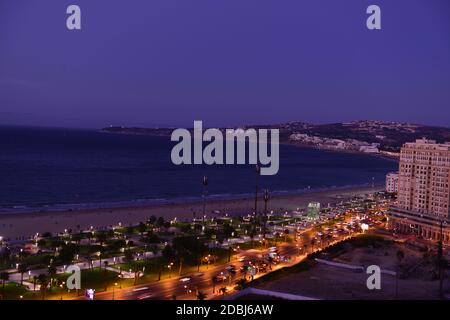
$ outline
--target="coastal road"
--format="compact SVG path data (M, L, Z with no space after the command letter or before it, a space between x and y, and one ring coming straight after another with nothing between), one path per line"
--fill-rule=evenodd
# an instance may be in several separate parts
M190 278L190 280L185 282L180 281L180 278L167 279L156 282L134 286L122 289L118 288L99 293L95 295L95 300L133 300L140 299L145 300L149 299L162 300L173 299L174 295L179 300L195 300L198 291L202 291L207 295L207 299L221 298L222 294L218 291L222 287L227 287L227 292L231 293L238 280L245 276L239 273L239 269L246 262L241 262L236 259L229 263L211 267L198 273L188 274L181 276ZM305 259L305 255L298 255L299 251L296 243L287 243L277 247L280 256L291 256L291 260L285 263L281 263L273 267L269 272L277 270L281 268L294 265ZM218 282L213 286L212 278L225 271L226 266L231 264L234 265L238 271L231 281L228 279ZM253 250L241 251L239 256L245 256L247 261L261 259L261 256L268 253L268 249L262 250ZM346 240L350 236L346 236L335 240L330 245ZM324 246L318 246L314 251L322 250ZM265 274L257 274L254 279L264 275ZM76 299L85 299L83 296Z

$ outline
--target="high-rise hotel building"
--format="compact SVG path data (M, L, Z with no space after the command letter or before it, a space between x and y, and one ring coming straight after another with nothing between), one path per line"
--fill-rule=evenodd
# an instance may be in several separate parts
M401 150L398 180L398 190L397 205L389 210L389 227L401 233L414 233L427 239L440 240L440 225L443 224L443 241L450 244L450 143L439 144L432 140L419 139L412 143L405 143Z

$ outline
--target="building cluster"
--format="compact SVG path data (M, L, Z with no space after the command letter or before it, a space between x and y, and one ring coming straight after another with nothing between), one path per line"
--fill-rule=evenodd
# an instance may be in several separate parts
M307 134L299 133L295 133L290 135L290 140L302 144L314 146L321 149L335 150L346 151L354 151L368 153L379 153L379 143L370 143L354 139L344 139L346 140L330 138L325 137L313 136Z
M343 126L351 127L355 130L360 130L360 131L376 133L385 130L392 130L413 133L415 133L419 126L412 124L405 123L380 121L370 120L364 121L355 121L347 122L343 123ZM380 139L383 139L383 136L381 134Z
M414 233L426 239L442 240L446 243L450 243L450 147L450 143L439 144L432 140L419 139L412 143L405 143L401 150L398 178L398 187L397 206L392 208L389 212L389 227L403 233Z

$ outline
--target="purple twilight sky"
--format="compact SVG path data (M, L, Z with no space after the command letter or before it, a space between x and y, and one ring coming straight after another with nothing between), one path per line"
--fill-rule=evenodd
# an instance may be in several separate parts
M205 126L213 126L300 121L319 123L364 119L396 120L450 126L450 0L138 0L0 0L0 124L96 128L109 125L144 126L192 126L194 119L203 120ZM66 7L71 4L80 5L82 12L82 31L69 31L66 27ZM366 27L366 7L371 4L380 5L382 12L382 30L369 31Z

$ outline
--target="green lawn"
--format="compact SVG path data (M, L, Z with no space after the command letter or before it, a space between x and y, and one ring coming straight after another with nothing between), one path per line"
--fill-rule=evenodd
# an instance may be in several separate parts
M13 283L7 283L3 290L3 286L0 286L0 295L3 296L3 299L12 299L16 300L20 299L20 295L24 297L24 300L29 294L24 286L20 286L19 284Z

